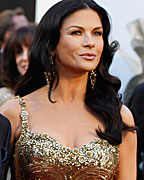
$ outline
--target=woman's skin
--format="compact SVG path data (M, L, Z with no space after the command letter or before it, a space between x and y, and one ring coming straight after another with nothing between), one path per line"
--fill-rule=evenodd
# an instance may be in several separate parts
M87 83L88 73L96 68L100 60L104 45L103 36L103 30L101 21L97 13L90 9L86 9L82 10L79 10L67 17L64 21L60 30L60 39L56 49L51 53L56 56L56 64L59 74L60 80L56 89L52 91L51 99L56 101L56 103L49 102L48 97L48 86L43 87L24 97L28 114L29 124L31 131L41 133L45 132L50 136L60 142L63 146L67 146L71 148L82 146L97 138L98 138L95 133L95 129L99 127L104 130L104 125L99 117L94 115L85 105L84 100ZM123 134L123 141L120 147L120 154L119 177L117 180L136 180L136 134L132 132L128 132ZM19 138L21 131L21 121L20 116L21 108L18 100L12 100L4 105L1 110L2 114L10 120L12 127L11 146L13 149L14 141ZM133 118L129 110L124 106L122 106L121 113L123 121L132 127L134 124Z
M29 63L28 56L28 47L27 47L23 45L20 47L21 48L17 50L15 55L16 57L16 63L18 70L22 77L24 75L28 68Z

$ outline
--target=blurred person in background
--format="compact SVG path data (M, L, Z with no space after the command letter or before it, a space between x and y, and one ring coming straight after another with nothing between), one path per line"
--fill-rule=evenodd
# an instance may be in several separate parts
M19 28L23 26L25 26L29 24L29 22L27 18L24 14L24 12L22 8L15 8L14 10L10 9L7 9L1 12L0 15L0 67L1 65L1 54L2 54L6 43L9 38L14 31ZM2 87L3 86L1 80L1 72L0 74L0 87Z
M0 90L0 105L1 105L8 100L13 98L15 94L14 89L16 84L20 78L20 77L24 75L28 68L29 63L28 56L28 50L33 40L35 34L36 26L35 24L33 24L23 27L20 28L15 31L8 40L5 46L2 56L2 68L1 70L2 82L4 86Z

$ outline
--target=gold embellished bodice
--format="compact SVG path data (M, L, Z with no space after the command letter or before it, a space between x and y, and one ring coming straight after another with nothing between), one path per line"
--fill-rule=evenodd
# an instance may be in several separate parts
M20 97L20 104L22 107L21 115L22 121L22 131L20 136L15 145L14 162L14 166L12 175L12 179L19 180L111 180L115 179L118 167L119 148L111 145L105 140L98 138L94 140L89 143L82 146L83 147L71 149L70 147L66 147L56 140L45 133L34 133L30 131L28 123L28 114L26 110L26 105L24 100Z

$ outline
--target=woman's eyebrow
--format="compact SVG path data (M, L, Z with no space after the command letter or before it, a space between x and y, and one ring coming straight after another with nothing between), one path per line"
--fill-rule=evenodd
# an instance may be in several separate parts
M75 28L84 29L83 27L75 25L71 26L70 26L67 28L65 29L67 30L71 28ZM97 26L99 27L95 27L94 30L104 29L101 27L103 26Z
M67 30L71 28L75 28L84 29L83 27L75 25L71 26L70 26L67 28L65 29Z

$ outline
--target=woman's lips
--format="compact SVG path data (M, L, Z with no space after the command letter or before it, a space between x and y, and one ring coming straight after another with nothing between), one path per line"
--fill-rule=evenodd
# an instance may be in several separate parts
M28 68L28 66L24 65L26 66L22 66L22 67L26 72Z
M83 53L85 54L80 54L79 56L85 59L91 60L96 58L96 55L92 53Z

